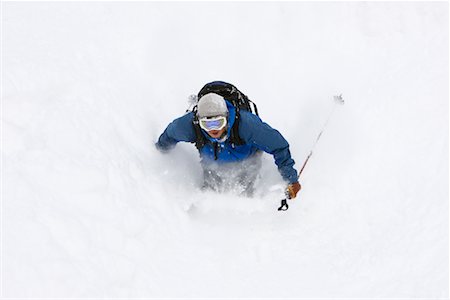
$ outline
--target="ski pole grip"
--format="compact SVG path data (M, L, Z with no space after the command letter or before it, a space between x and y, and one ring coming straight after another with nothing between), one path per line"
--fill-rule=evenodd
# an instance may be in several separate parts
M281 199L281 205L278 209L278 211L284 211L288 210L289 207L287 203L287 199L283 199L282 201Z

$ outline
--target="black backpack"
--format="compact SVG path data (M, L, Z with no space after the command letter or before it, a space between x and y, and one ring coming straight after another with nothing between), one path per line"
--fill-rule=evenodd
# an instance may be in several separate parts
M196 99L199 99L203 96L209 93L215 93L221 96L231 103L235 107L236 111L235 121L231 130L229 139L232 147L239 145L243 145L244 141L240 138L238 133L240 116L240 110L244 110L253 113L259 117L258 111L256 106L245 94L240 91L232 84L221 81L215 81L206 84L199 92ZM202 133L197 116L197 106L194 106L192 111L194 112L193 125L196 136L196 140L195 144L197 149L201 150L208 141L206 137Z

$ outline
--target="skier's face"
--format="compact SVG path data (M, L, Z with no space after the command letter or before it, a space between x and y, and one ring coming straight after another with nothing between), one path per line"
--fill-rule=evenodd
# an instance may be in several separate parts
M226 130L226 128L222 128L221 130L214 130L208 131L208 133L212 138L216 139L220 139L222 137Z

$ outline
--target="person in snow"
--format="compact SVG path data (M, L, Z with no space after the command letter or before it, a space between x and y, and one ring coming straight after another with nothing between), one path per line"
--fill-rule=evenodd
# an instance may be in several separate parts
M160 137L155 145L158 150L165 152L171 149L179 142L185 142L196 143L197 137L193 121L198 120L205 143L199 150L204 177L203 189L210 189L220 192L234 189L243 195L251 197L254 191L254 184L260 170L262 161L261 159L262 151L273 155L275 162L282 177L286 182L286 196L290 199L295 198L301 187L298 181L297 171L293 167L295 162L291 157L288 143L280 133L265 123L256 115L244 110L239 111L240 116L238 125L238 134L243 142L240 146L232 142L230 137L235 120L236 108L228 101L216 93L208 93L199 99L196 111L190 112L170 123Z

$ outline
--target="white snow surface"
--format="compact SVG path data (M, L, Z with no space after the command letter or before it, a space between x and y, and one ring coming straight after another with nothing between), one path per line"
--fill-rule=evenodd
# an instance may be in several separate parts
M448 115L448 2L7 2L2 2L2 246L2 297L29 298L342 298L449 298ZM180 144L169 154L160 154L153 145L170 121L184 114L190 94L195 94L205 83L218 79L233 83L257 103L262 119L285 135L299 170L333 106L332 95L342 93L347 104L337 107L300 181L304 187L287 212L277 212L284 184L270 155L265 155L255 198L199 191L202 175L197 152L192 144Z

